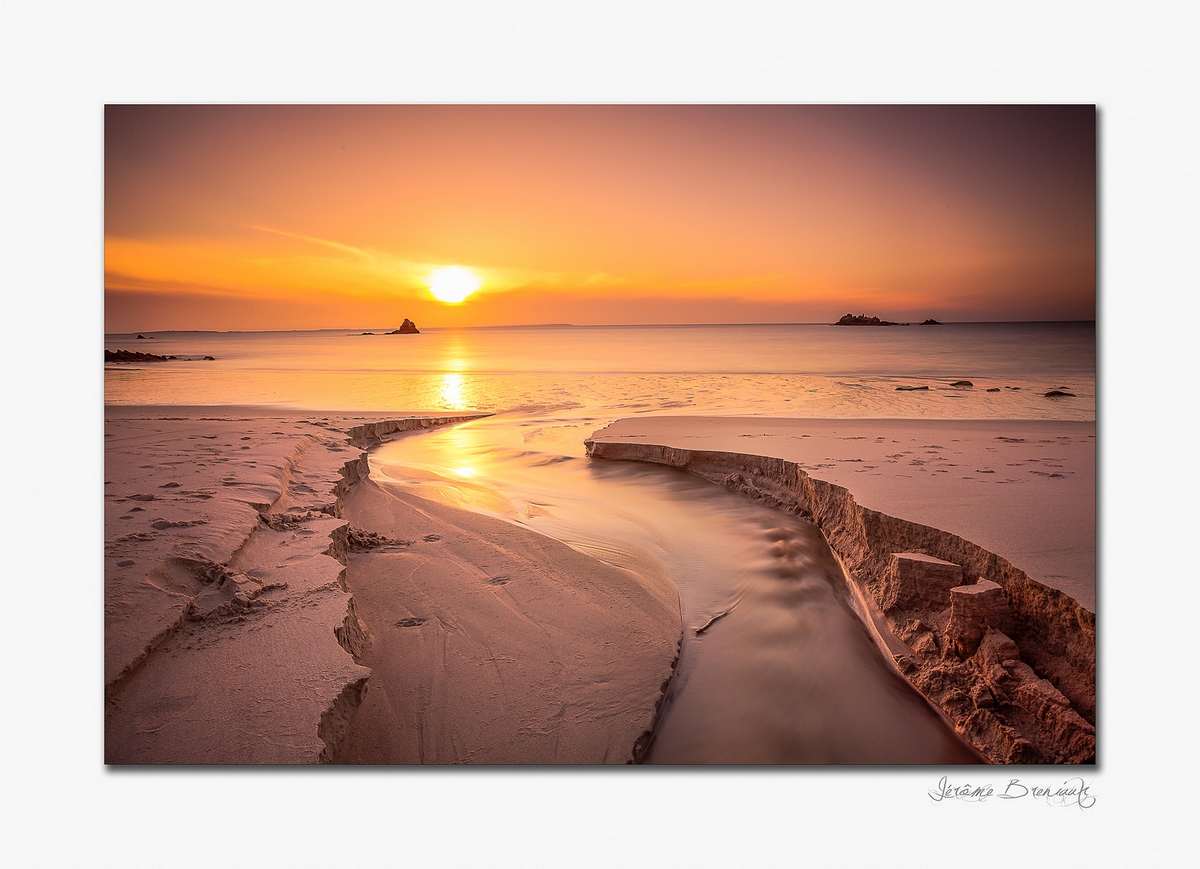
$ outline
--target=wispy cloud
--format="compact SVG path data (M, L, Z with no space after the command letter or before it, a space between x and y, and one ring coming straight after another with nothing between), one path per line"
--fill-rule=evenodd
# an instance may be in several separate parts
M292 238L350 253L356 256L372 260L379 259L378 255L369 251L339 242L285 231L259 225L247 225L251 229L280 236Z

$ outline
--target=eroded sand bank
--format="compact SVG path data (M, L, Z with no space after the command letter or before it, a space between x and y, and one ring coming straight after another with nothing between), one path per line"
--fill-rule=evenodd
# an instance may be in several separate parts
M1067 585L1094 599L1094 426L1089 423L974 421L700 419L655 417L620 421L596 433L587 445L594 458L645 461L683 468L746 495L812 519L823 532L861 592L862 616L877 626L883 646L914 685L946 712L961 733L988 757L997 762L1089 762L1095 757L1095 621L1093 613L1060 588ZM1029 572L1057 581L1059 589L1032 577Z
M331 533L341 525L333 491L344 463L358 455L348 433L369 419L256 408L107 408L105 428L105 759L107 763L307 763L320 759L341 715L355 702L370 671L354 662L333 631L345 622L350 598L343 586L342 565L329 554ZM421 426L450 421L423 417L403 424Z
M622 763L637 760L650 737L657 712L677 659L681 628L677 590L657 565L648 561L635 571L618 570L542 535L493 518L433 503L392 484L362 479L344 499L345 516L359 533L349 540L347 583L370 634L358 659L372 669L366 696L333 760L354 763Z
M439 516L391 498L383 512L371 509L380 491L357 472L366 466L362 449L403 431L472 418L407 415L399 419L260 408L113 408L105 410L105 761L113 764L379 762L625 762L643 747L677 655L680 626L674 588L651 570L642 579L603 566L541 537L450 510ZM344 499L383 533L354 528L344 520ZM360 604L348 593L347 562L363 595Z

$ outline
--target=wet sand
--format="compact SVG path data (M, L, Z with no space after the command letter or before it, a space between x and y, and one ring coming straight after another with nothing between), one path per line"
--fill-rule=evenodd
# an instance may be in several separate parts
M1093 763L1096 755L1096 616L1061 587L1094 595L1094 556L1079 541L1094 541L1094 441L1090 425L882 420L723 420L723 439L690 418L619 421L588 440L588 456L681 468L753 500L810 518L821 529L860 594L863 619L877 626L880 643L909 681L948 715L959 732L986 757L998 763ZM1005 486L1021 486L1018 467L1040 480L1022 501L973 484L999 464L997 453L1005 460ZM774 448L750 450L739 445L755 438L769 439ZM1041 582L1024 567L1035 563L1058 582ZM875 449L848 449L832 439L860 445L870 439ZM859 473L876 478L874 487L855 486ZM949 478L961 461L976 471ZM1061 485L1078 477L1083 486Z
M1093 613L1096 606L1096 456L1095 423L1068 421L850 419L788 419L757 417L645 417L623 419L594 434L596 440L655 444L694 450L715 450L781 458L798 463L810 476L847 488L861 506L956 534L1008 559L1039 582L1065 592Z
M334 760L349 763L620 764L640 759L675 663L681 632L678 592L658 566L649 560L635 568L619 571L550 538L496 519L433 503L396 486L370 481L359 484L344 500L344 515L354 526L385 537L387 541L370 540L349 552L347 583L370 636L359 659L373 671L365 697Z
M108 408L105 413L105 757L107 763L622 763L642 756L675 663L683 627L676 589L653 561L616 568L509 522L426 501L387 481L367 480L361 449L385 428L355 438L352 433L380 416L245 408ZM725 449L795 458L877 509L893 511L992 546L1048 584L1094 595L1094 523L1080 518L1094 515L1094 426L1082 423L646 418L616 422L602 436L626 441L667 440L692 449Z
M111 764L310 763L344 758L363 763L445 762L580 763L627 762L644 746L676 657L680 628L675 588L649 568L643 577L605 567L545 538L455 511L408 510L385 517L372 506L373 483L356 489L355 518L420 545L378 546L379 536L349 534L341 500L365 447L390 431L472 418L411 415L392 425L379 425L379 416L255 408L109 407L105 423L105 762ZM361 568L361 604L347 591L346 560ZM349 721L368 698L350 746L343 751ZM412 583L399 592L391 570L399 563ZM411 641L432 638L417 666ZM372 691L372 666L381 671Z

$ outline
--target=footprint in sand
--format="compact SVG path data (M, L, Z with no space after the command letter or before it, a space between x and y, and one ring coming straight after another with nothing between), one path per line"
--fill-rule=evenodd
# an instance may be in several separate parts
M422 538L424 542L436 542L440 540L441 536L437 534L427 534Z
M486 580L487 584L495 586L500 586L508 584L511 580L510 575L499 575Z
M428 620L424 618L411 617L400 620L394 623L395 626L403 628L416 627L424 624Z

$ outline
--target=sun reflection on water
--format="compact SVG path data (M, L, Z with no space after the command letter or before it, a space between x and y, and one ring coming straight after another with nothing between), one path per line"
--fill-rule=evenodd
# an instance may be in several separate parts
M460 374L445 374L442 379L441 392L441 400L444 408L455 410L466 410L466 404L463 394L464 381Z

